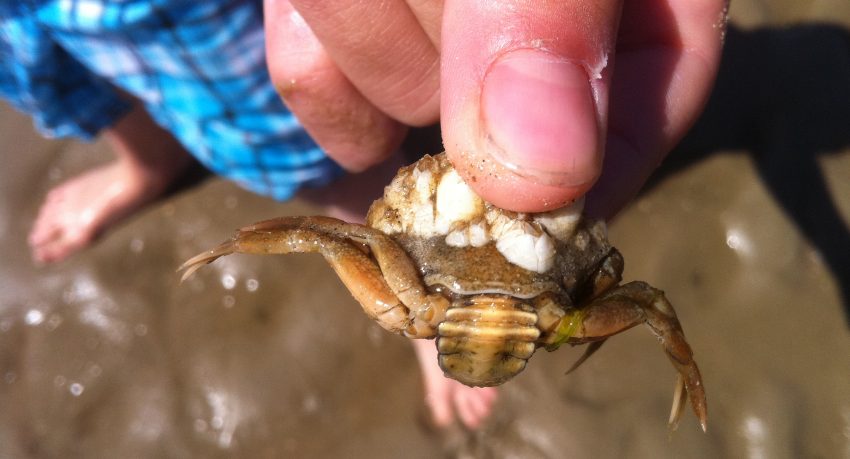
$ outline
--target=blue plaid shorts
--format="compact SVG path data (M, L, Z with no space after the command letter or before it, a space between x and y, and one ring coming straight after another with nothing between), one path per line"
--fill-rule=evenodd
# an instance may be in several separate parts
M18 109L32 115L37 128L46 136L91 139L100 129L112 125L131 108L121 91L129 93L141 101L155 120L174 135L205 166L255 192L281 200L289 198L301 185L323 186L342 172L320 149L281 102L270 81L265 62L262 2L253 0L34 0L28 1L0 1L0 95Z

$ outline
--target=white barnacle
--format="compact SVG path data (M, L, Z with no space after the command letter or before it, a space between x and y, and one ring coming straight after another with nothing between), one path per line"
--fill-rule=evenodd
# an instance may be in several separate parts
M402 232L414 237L429 238L442 235L446 244L455 247L481 247L490 243L495 243L497 250L510 262L525 269L541 273L550 270L554 262L555 252L553 237L567 239L573 233L580 218L581 203L560 210L538 215L519 214L496 208L484 202L445 160L422 160L407 172L396 177L387 188L382 203L370 211L370 225L389 234Z
M483 220L479 219L473 223L458 225L446 235L445 241L448 245L456 247L468 247L466 246L481 247L491 241L490 235L488 231L487 223Z
M496 241L496 248L509 262L528 270L542 273L548 271L554 263L555 249L552 239L548 234L536 225L529 222L510 218L503 213L492 220L491 235Z
M434 224L435 220L435 213L433 204L434 184L435 180L432 171L415 168L413 174L414 180L413 200L411 208L413 212L410 231L415 234L426 237L430 237L437 234Z
M490 239L488 232L487 224L484 220L480 220L468 226L467 231L469 235L469 244L475 247L480 247L488 243Z
M559 240L565 241L570 239L574 233L576 228L581 220L584 203L584 198L582 197L570 205L551 211L534 215L534 220L542 225L549 234Z
M459 223L467 223L483 213L484 201L465 183L457 172L449 169L441 178L436 190L436 208L435 229L440 234L448 234L451 227Z
M588 237L587 237L586 233L578 233L572 240L573 244L578 250L583 251L587 250L589 243Z
M461 230L455 230L447 234L445 240L446 244L450 246L457 247L466 247L470 245L469 235L467 231Z

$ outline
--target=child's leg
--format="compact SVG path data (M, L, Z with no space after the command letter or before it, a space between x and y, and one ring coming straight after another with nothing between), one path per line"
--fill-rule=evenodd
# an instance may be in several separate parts
M41 263L58 261L89 245L101 232L163 194L166 190L186 169L192 160L188 154L173 137L153 122L141 105L137 104L133 110L112 127L103 131L117 157L112 162L64 182L51 190L41 207L29 238L33 258Z
M498 396L498 389L494 387L475 388L466 386L455 380L445 377L437 362L437 351L433 340L414 340L413 344L422 374L425 393L425 401L430 411L433 422L439 427L447 427L452 423L456 415L464 425L471 429L476 429L483 423L490 414L493 406Z
M76 35L61 28L62 44L75 59L87 64L87 68L148 103L151 113L210 169L254 191L285 200L303 183L327 183L336 169L313 144L284 107L269 80L263 50L262 20L259 2L236 2L228 5L228 14L218 14L216 2L185 2L164 9L158 4L149 8L150 20L138 19L132 27L122 22L103 24L110 31L102 37L86 33ZM35 259L54 262L85 246L101 231L160 195L190 161L176 141L163 133L139 107L106 133L116 151L117 161L56 187L42 207L30 239ZM473 389L444 377L437 365L433 342L415 342L429 405L437 425L449 424L455 413L471 428L479 424L489 412L496 393L494 389ZM362 174L345 186L339 182L326 190L329 194L311 193L318 202L332 203L337 216L364 208L354 197L376 198L388 180ZM174 29L181 26L168 18L207 17L207 22L193 21L184 34ZM120 18L124 3L114 2L104 5L120 10L115 14L101 14L102 18ZM366 191L365 182L375 191Z

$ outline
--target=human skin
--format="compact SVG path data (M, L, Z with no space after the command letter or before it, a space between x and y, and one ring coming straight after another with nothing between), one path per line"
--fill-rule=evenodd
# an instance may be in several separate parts
M141 104L135 103L131 111L103 134L115 155L113 160L85 173L70 179L52 188L41 205L38 214L28 238L33 260L38 263L51 263L60 261L90 245L102 232L164 194L167 189L193 162L192 158L175 139L154 122Z
M516 211L540 211L557 207L587 193L590 211L611 217L633 197L655 168L696 119L707 98L718 67L727 10L726 0L648 0L641 2L585 0L536 1L524 0L421 0L366 2L351 0L266 1L267 48L271 75L283 98L320 145L343 166L357 172L384 160L397 148L406 126L422 126L439 120L448 157L477 192L493 204Z

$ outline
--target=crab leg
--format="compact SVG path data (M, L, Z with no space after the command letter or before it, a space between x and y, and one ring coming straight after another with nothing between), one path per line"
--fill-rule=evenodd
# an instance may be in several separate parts
M614 288L594 299L588 304L565 316L551 339L550 348L561 343L579 344L603 341L609 337L641 323L645 323L659 339L672 363L679 373L677 392L683 384L702 429L706 430L707 412L704 388L699 371L674 310L662 292L642 282L632 282ZM679 402L683 397L678 396L674 402L670 423L674 427L678 420L683 405Z
M232 239L211 250L189 260L179 269L186 269L184 279L200 267L230 253L281 254L304 252L318 252L323 255L349 290L361 304L368 315L389 331L403 333L412 337L432 337L434 328L442 319L448 306L447 301L441 296L428 294L407 254L387 236L371 228L327 217L283 217L265 221L240 229ZM368 245L376 259L371 258L352 241L362 242ZM409 308L414 310L413 319L409 318Z

